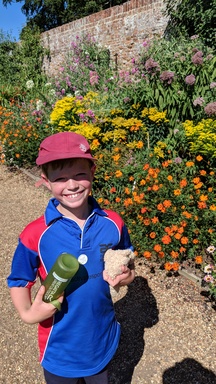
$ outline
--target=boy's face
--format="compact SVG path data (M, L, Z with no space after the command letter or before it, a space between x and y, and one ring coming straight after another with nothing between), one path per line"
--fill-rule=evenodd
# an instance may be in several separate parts
M69 211L73 212L74 211L78 212L84 210L88 205L88 197L90 193L95 170L95 166L93 164L92 168L88 160L84 159L76 159L70 164L65 164L63 168L52 169L51 164L48 169L48 174L47 178L43 173L42 177L46 185L53 195L59 202L61 206L61 212L66 214Z

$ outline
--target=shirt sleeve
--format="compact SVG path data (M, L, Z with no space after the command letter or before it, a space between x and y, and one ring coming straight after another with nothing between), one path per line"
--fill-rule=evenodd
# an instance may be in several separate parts
M37 273L39 265L39 258L37 252L34 251L28 248L20 240L14 254L11 267L11 272L7 279L7 283L9 288L16 287L25 287L30 288L35 282L37 277Z

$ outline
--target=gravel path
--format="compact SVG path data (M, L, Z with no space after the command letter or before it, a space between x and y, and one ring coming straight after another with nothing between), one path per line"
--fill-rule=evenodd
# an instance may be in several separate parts
M216 384L216 333L215 329L216 321L216 314L206 299L201 295L198 287L182 276L168 278L162 270L152 274L142 258L136 260L136 278L129 288L124 288L120 294L114 299L117 317L122 325L122 340L117 353L111 365L110 384ZM0 275L1 283L0 350L0 384L44 384L42 371L38 362L37 337L37 326L23 324L19 319L13 308L5 281L5 277L9 274L12 256L17 243L18 235L27 223L42 214L49 198L49 194L43 187L35 188L35 181L20 172L10 172L1 164L0 169L0 203L1 225L0 247L1 263Z

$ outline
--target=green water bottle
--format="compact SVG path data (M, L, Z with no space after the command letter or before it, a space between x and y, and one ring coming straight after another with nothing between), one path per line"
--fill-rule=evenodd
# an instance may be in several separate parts
M46 290L42 300L48 303L53 301L57 299L63 292L67 286L70 282L73 276L75 275L79 268L79 263L77 259L72 255L68 253L62 253L57 259L47 276L41 285L45 285Z

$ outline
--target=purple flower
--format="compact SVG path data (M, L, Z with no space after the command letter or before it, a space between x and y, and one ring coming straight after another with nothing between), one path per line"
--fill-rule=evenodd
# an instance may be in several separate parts
M190 37L191 40L195 40L195 39L199 38L199 35L194 35Z
M192 57L192 59L191 59L193 63L199 65L203 64L203 52L201 51L197 51Z
M216 102L212 102L208 104L207 104L204 109L206 114L209 116L216 115Z
M145 68L150 74L154 68L157 72L158 71L160 70L160 66L159 63L158 63L151 58L149 58L145 63Z
M174 160L174 161L176 164L180 164L182 161L183 160L179 157L176 157Z
M167 82L167 84L171 84L173 80L174 76L175 73L171 71L163 71L160 76L160 80L161 80L165 82Z
M201 97L199 97L193 101L193 105L195 106L200 105L198 106L202 106L202 104L206 101Z
M212 89L216 87L216 82L212 82L211 84L210 82L210 89Z
M195 83L196 79L194 75L193 74L189 74L191 75L186 76L185 81L185 83L189 85L193 85Z

